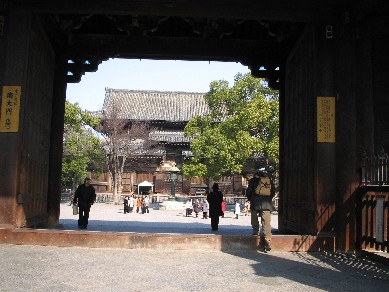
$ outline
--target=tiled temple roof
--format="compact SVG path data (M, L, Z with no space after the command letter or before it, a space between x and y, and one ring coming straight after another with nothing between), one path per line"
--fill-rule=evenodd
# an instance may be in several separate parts
M195 116L203 116L209 113L209 109L204 99L204 93L176 92L144 91L115 89L106 88L106 92L103 110L108 109L111 103L115 103L121 110L124 119L143 121L157 121L180 122L187 122Z

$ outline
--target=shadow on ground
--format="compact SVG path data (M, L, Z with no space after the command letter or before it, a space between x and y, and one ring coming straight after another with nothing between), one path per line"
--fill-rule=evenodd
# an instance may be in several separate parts
M122 221L113 221L89 220L88 231L115 232L146 233L180 234L204 234L227 235L251 235L251 226L239 226L241 225L227 226L219 225L219 230L215 232L211 230L211 228L209 220L205 220L201 222L188 222L184 223L176 222L159 222L156 224L155 222L133 221L133 220L124 222ZM60 223L65 230L78 230L77 225L77 219L61 219Z
M275 287L283 284L282 279L287 279L311 287L328 291L389 291L389 266L373 261L365 257L349 254L321 252L305 253L290 253L290 256L285 256L285 253L270 252L266 254L259 252L255 256L253 252L246 253L226 252L229 254L257 262L251 265L256 274L261 277L261 284L269 285Z

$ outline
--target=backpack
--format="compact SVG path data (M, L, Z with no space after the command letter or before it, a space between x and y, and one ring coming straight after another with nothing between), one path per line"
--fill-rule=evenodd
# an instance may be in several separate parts
M266 177L261 177L260 176L258 185L255 189L255 193L256 195L265 196L270 196L271 194L271 185L270 178Z

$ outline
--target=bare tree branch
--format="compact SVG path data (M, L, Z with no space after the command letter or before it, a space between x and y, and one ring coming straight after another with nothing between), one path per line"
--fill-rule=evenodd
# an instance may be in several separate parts
M154 140L150 140L150 132L155 131L148 122L136 121L130 121L126 119L119 104L111 99L110 103L105 105L105 108L102 114L102 121L98 130L103 135L104 139L103 148L107 155L107 165L113 184L114 203L119 205L120 199L120 195L122 187L122 177L126 162L137 157L161 150Z

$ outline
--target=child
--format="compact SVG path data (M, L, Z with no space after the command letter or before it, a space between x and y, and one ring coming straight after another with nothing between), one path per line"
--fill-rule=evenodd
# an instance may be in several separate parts
M207 200L204 201L202 207L203 205L203 219L207 219L208 217L208 209L209 205Z
M238 218L240 211L240 205L238 201L236 201L235 204L235 217L236 215L235 219L239 219Z
M195 202L194 200L193 207L193 209L195 213L197 219L198 215L198 214L201 210L202 212L202 207L197 198Z
M248 201L246 201L244 209L245 216L248 216L248 213L250 209L250 202Z

